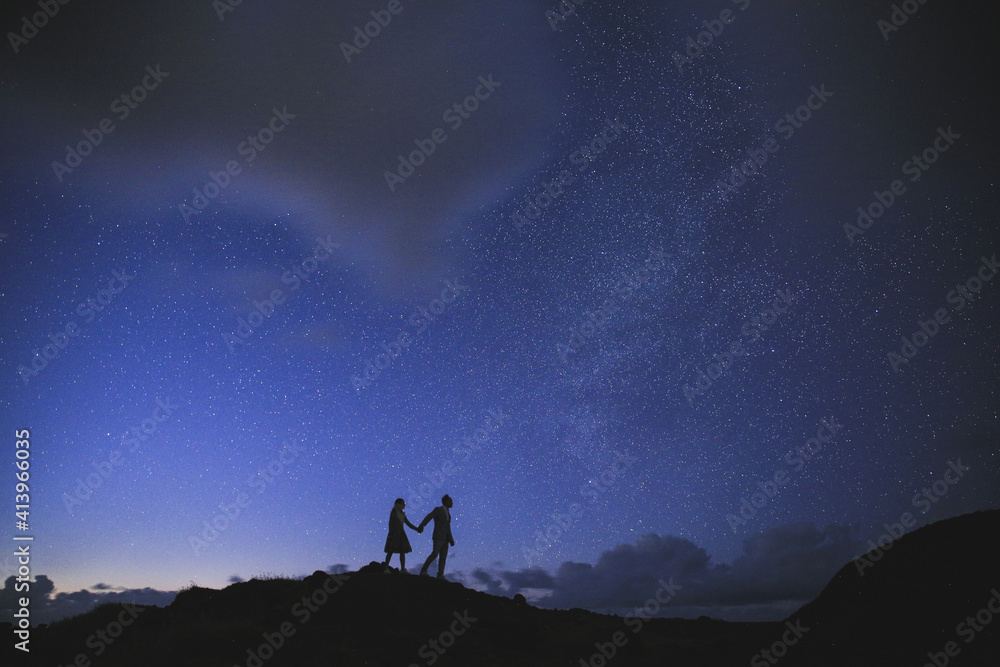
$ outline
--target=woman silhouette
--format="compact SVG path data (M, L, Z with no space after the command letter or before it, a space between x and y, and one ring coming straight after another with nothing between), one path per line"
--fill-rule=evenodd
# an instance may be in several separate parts
M405 501L401 498L397 498L390 514L388 525L388 533L384 549L386 556L384 563L386 573L390 572L389 563L393 553L398 553L400 562L400 573L407 573L405 566L405 554L413 550L405 533L404 524L419 532L423 531L409 521L404 513Z

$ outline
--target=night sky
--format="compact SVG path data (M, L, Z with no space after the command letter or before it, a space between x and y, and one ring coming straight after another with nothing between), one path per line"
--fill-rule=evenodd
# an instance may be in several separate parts
M15 572L12 535L30 534L41 620L84 610L104 599L165 603L183 585L217 587L263 574L295 576L380 562L392 500L403 496L415 524L449 492L456 540L446 573L472 587L561 607L619 610L643 604L662 577L685 585L663 615L776 620L815 596L832 575L909 512L919 525L998 505L998 224L997 41L979 2L910 2L894 16L892 2L586 2L561 17L556 1L516 0L500 3L400 0L87 3L76 0L47 18L35 2L10 2L2 22L0 200L0 321L4 474L3 579ZM31 529L18 532L13 515L15 430L31 430ZM410 533L412 572L431 549L430 535Z

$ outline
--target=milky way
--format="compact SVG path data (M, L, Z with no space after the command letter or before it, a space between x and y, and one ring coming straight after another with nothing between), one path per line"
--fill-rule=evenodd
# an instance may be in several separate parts
M986 27L969 27L956 6L929 3L891 31L890 5L775 7L749 0L678 4L514 2L491 6L452 2L231 4L188 1L161 6L136 2L108 13L72 2L31 32L20 20L39 9L26 1L7 20L3 183L3 431L31 430L33 569L65 593L89 588L85 600L150 586L154 603L190 582L214 587L267 572L295 576L382 559L386 514L399 496L416 523L448 492L455 500L449 576L507 596L522 590L553 605L618 610L643 603L664 576L688 582L662 614L777 619L816 595L832 574L909 510L920 525L997 505L997 328L995 146L991 92L997 61ZM412 535L416 561L431 549L427 536Z

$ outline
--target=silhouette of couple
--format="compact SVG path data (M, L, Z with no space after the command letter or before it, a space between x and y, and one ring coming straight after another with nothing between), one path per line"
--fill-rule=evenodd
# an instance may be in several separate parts
M405 515L405 501L401 498L396 499L388 522L388 534L384 550L386 554L384 563L386 574L390 571L389 562L393 553L399 553L400 571L405 574L405 554L412 551L404 526L408 526L422 534L425 525L433 519L434 525L432 538L433 549L420 570L420 575L427 575L429 568L435 559L439 559L437 578L443 579L449 547L456 545L450 529L452 500L447 494L441 498L442 505L434 508L422 521L419 526L412 525Z

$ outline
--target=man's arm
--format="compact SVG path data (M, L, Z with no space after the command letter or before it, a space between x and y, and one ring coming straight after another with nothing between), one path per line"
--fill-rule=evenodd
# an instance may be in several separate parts
M426 525L434 516L434 510L427 514L419 525L418 530L422 530Z

